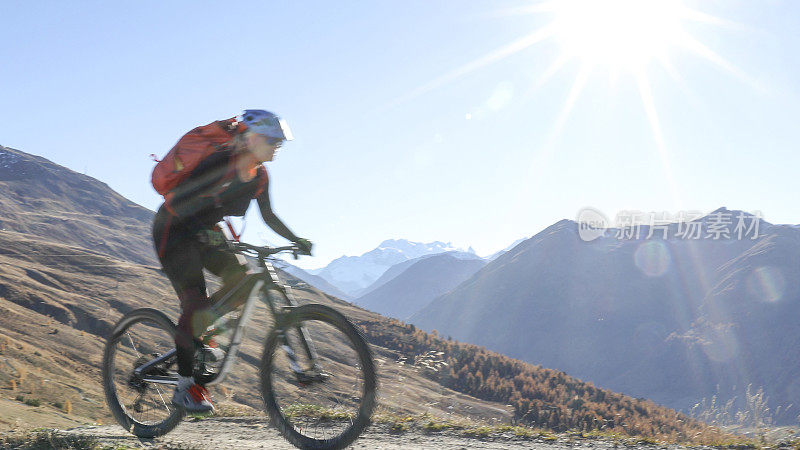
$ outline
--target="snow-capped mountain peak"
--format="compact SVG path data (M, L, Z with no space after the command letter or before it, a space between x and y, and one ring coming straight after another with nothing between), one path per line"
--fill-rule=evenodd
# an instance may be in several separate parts
M407 260L414 259L422 256L453 251L465 252L474 254L474 249L464 250L456 247L450 242L435 241L428 243L416 242L403 239L386 239L375 248L359 256L342 256L332 261L325 267L310 272L321 277L341 290L352 295L365 288L380 277L389 267Z

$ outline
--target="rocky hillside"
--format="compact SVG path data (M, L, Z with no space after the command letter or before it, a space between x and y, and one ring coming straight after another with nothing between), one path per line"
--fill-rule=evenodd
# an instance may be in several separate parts
M156 264L150 234L153 212L131 202L112 190L104 183L51 162L43 158L5 147L0 147L0 230L19 233L27 236L79 247L107 255L143 264Z

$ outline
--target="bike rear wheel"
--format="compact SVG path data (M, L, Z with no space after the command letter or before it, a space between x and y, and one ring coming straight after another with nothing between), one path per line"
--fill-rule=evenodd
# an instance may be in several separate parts
M171 404L173 385L145 381L149 377L175 378L176 362L174 352L176 327L168 317L159 311L147 308L133 310L125 315L116 325L107 341L104 354L102 369L104 387L107 403L116 420L124 428L139 437L147 438L160 436L172 430L184 418L185 412ZM173 350L173 355L137 375L134 369L161 356L169 354Z
M261 362L261 388L266 408L273 424L289 442L300 448L339 449L351 444L368 425L375 405L376 391L376 375L371 351L359 330L340 313L324 305L308 304L296 308L280 321L267 340ZM302 341L300 329L304 329L316 354L316 367L310 359Z

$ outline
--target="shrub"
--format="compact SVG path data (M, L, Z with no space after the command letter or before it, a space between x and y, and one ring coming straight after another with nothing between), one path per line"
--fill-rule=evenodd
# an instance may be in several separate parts
M466 429L463 433L465 436L479 438L486 438L492 434L492 428L488 426L479 426L475 427Z
M408 426L406 422L402 421L398 421L391 424L390 431L392 433L402 433L408 430Z
M24 402L25 404L31 406L36 407L40 406L41 402L39 399L31 398L24 400Z
M429 420L428 422L423 425L423 429L429 432L436 432L444 430L450 428L449 424L445 422L437 422L433 420Z

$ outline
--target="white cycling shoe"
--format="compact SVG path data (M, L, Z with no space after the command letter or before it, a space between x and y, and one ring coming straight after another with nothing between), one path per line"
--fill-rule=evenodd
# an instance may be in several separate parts
M207 345L204 345L201 350L203 354L204 360L210 362L215 362L222 361L225 356L225 352L221 349L217 347L211 347Z
M171 401L173 405L190 413L214 413L214 407L210 400L210 395L204 386L195 383L192 377L179 377L179 381Z

